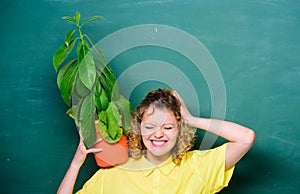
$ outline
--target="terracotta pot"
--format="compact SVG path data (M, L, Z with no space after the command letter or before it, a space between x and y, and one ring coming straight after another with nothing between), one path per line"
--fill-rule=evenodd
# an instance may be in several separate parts
M95 148L101 148L104 150L102 151L94 154L95 159L98 166L103 167L112 167L123 163L127 161L128 159L128 149L127 140L126 136L122 135L121 139L118 142L114 143L109 143L104 140L104 139L100 142L94 145ZM95 124L96 129L97 139L102 138L100 133L99 131L98 124Z

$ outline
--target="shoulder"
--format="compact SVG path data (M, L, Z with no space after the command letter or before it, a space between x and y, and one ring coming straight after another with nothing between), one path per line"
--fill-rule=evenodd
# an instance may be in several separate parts
M182 159L181 164L181 165L185 165L192 169L198 168L202 168L204 165L207 169L209 167L214 168L214 166L223 166L224 163L225 165L225 159L227 143L226 143L222 145L211 149L205 150L196 150L188 151Z
M188 160L195 158L196 159L206 159L212 158L210 159L217 157L221 157L222 159L222 155L223 156L225 160L225 155L226 151L227 143L226 143L222 145L211 149L205 150L193 150L186 153L185 159Z

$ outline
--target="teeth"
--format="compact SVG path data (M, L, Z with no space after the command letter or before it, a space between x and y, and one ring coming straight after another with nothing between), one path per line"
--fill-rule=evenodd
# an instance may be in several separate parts
M166 142L162 141L153 141L153 144L158 145L162 145Z

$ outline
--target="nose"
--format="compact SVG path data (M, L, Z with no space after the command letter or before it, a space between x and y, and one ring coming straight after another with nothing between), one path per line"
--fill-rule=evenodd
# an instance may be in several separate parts
M160 138L164 136L163 130L161 129L157 129L154 133L154 137L156 138Z

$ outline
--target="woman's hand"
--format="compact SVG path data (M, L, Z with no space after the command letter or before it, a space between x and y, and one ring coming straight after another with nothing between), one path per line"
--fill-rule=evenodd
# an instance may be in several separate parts
M76 179L80 168L84 162L86 158L87 154L92 153L96 153L102 151L102 149L100 148L96 148L86 149L85 144L84 146L83 139L81 133L81 131L79 131L80 141L73 159L70 166L61 183L58 189L57 193L60 194L64 194L73 193L73 191ZM95 144L103 140L101 139L99 139Z
M86 149L86 148L83 142L83 138L80 130L79 132L80 140L74 157L72 163L72 165L77 165L81 166L84 162L86 158L87 154L91 153L95 153L100 152L104 149L100 148L94 148ZM102 139L98 139L95 144L96 144L102 141Z
M201 129L202 129L220 136L229 141L228 145L226 149L226 156L225 169L228 169L235 165L247 152L253 144L255 140L255 136L256 136L254 131L248 128L232 122L221 120L212 119L198 118L191 115L184 103L176 91L172 92L179 100L181 104L181 113L183 118L188 125Z
M197 118L192 115L189 111L184 102L177 92L174 90L173 89L173 94L180 102L181 106L180 110L181 108L181 113L182 117L187 125L194 127L197 124L194 122L197 122Z

